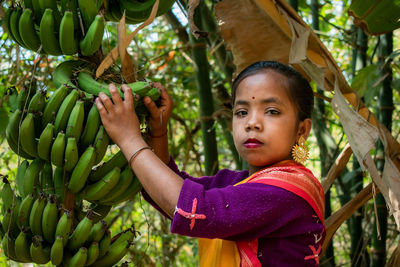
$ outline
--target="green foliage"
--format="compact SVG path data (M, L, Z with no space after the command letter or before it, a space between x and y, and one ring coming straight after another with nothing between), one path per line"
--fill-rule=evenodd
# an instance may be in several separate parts
M372 64L358 71L357 75L354 78L351 86L358 94L358 96L364 98L365 104L369 105L373 99L378 93L380 89L379 85L379 81L381 78L378 65Z

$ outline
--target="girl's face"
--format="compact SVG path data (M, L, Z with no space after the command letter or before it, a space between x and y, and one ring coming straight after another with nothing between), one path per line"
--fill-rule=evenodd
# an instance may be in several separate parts
M271 70L267 70L251 75L240 82L237 88L235 101L233 109L233 119L232 123L234 143L237 149L242 158L248 162L250 173L253 173L267 166L287 159L291 159L291 149L301 135L306 139L311 129L311 120L307 119L298 123L296 109L289 97L288 97L284 82L285 77Z

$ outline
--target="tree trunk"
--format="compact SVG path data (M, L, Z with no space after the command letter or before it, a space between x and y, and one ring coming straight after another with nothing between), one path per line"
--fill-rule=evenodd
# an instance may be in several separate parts
M200 104L200 119L201 123L204 152L205 175L213 175L218 169L218 154L215 129L214 124L215 122L212 116L214 112L213 98L211 88L211 83L209 75L209 65L206 52L207 43L203 38L196 39L190 32L189 36L193 58L195 66L195 76L198 92ZM199 10L197 8L194 15L194 21L196 25L201 25L201 18Z
M209 45L223 41L217 29L216 23L211 14L211 12L205 4L201 1L199 8L201 8L202 26L210 33L207 37L208 43ZM225 74L225 80L230 83L232 82L233 65L233 61L231 57L227 52L224 45L221 45L214 53L216 61ZM228 126L228 118L220 116L218 119L220 125L227 143L232 153L233 159L238 169L242 168L242 162L234 145L233 138ZM179 21L172 11L168 11L164 16L176 33L183 44L187 44L189 41L189 37L184 26ZM216 96L221 102L223 104L230 102L230 96L223 84L219 84L217 90L218 92Z
M378 118L391 132L392 123L393 103L393 94L391 85L392 79L392 71L389 63L385 64L385 60L393 51L393 37L392 32L384 35L380 36L379 59L379 64L381 68L381 76L387 76L383 81L381 90L379 96L379 105ZM386 246L387 220L388 214L385 201L382 195L378 194L376 198L377 212L377 216L378 220L375 220L374 231L371 243L372 247L371 251L372 261L372 267L384 266L386 261ZM384 162L384 149L382 143L378 143L377 150L377 167L380 172L383 172Z
M313 116L313 128L317 141L320 152L319 154L321 163L321 175L322 177L326 176L329 170L330 165L333 161L333 153L336 149L336 146L331 135L327 129L326 124L325 108L325 104L323 100L319 98L316 98L315 105L315 110ZM319 30L319 0L311 0L312 24L312 28L317 31ZM321 265L326 266L335 266L334 254L334 250L333 245L331 241L321 261ZM332 212L331 203L330 188L325 195L325 218L329 217ZM297 0L295 1L290 1L291 5L297 10ZM317 88L317 92L321 95L325 93L319 88Z
M358 267L365 266L369 266L368 259L367 250L363 249L365 240L362 227L363 213L363 208L359 208L350 219L350 226L349 230L351 239L350 255L351 259L351 266ZM353 78L357 70L364 68L367 64L367 58L368 38L366 34L360 29L353 27L355 31L354 36L354 41L352 65ZM356 158L353 158L353 170L356 174L351 181L351 197L353 197L363 189L363 174L361 170L360 165Z

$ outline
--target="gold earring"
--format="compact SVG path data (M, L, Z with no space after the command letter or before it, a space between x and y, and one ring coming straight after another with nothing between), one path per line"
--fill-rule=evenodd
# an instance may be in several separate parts
M294 160L295 161L301 164L302 164L307 160L309 156L309 152L307 147L306 146L306 141L303 136L301 136L298 142L293 146L292 151L292 156Z

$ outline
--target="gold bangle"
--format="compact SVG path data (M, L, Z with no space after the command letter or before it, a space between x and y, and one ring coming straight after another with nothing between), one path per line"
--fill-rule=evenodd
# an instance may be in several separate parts
M145 146L147 147L143 147L139 149L135 152L132 155L129 160L129 166L131 166L132 162L140 153L141 152L146 149L151 149L149 150L153 151L153 148L149 146Z

